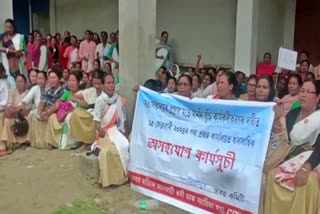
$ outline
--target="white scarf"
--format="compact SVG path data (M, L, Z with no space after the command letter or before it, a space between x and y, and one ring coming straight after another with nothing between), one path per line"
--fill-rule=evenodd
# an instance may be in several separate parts
M0 79L0 106L6 106L8 101L9 91L6 79Z
M290 133L291 143L296 146L301 145L308 143L311 145L314 145L318 136L320 133L320 110L318 110L310 115L304 119L295 124L291 132Z
M126 119L125 114L124 107L123 107L120 95L116 92L115 91L112 97L109 97L106 93L102 92L100 96L104 103L105 103L108 105L116 104L117 107L119 111L118 118L119 116L117 123L117 127L121 132L125 133L125 128L124 123Z

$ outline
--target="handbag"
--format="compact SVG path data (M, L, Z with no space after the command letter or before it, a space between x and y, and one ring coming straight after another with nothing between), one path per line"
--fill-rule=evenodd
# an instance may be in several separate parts
M23 116L22 111L21 111L17 113L14 124L11 127L11 129L15 136L22 137L27 135L29 130L29 124L26 118Z

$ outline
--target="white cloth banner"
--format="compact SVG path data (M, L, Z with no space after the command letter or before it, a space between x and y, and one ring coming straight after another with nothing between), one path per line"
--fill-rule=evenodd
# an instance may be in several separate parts
M194 213L210 213L245 214L258 213L259 201L262 173L274 115L273 109L274 103L235 101L196 99L190 100L176 95L160 94L141 87L138 95L133 125L130 148L130 154L129 175L131 179L131 187L135 190L146 195Z

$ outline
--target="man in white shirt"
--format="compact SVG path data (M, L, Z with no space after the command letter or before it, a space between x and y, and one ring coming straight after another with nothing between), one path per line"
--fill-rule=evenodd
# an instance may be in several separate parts
M104 31L100 33L102 43L101 41L101 43L97 45L96 50L96 58L100 60L101 67L103 68L105 64L108 59L107 55L110 47L110 43L109 45L107 41L108 40L108 36L107 32Z

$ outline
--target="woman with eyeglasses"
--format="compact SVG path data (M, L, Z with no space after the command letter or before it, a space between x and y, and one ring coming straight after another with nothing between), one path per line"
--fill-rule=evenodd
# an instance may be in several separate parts
M275 119L273 124L272 133L267 154L264 170L266 174L264 213L271 213L276 214L280 213L293 214L299 214L306 213L310 214L319 212L320 208L318 201L320 199L319 190L320 186L319 179L318 166L320 162L320 113L318 104L320 96L320 81L305 81L299 91L299 98L301 107L291 110L284 118L283 113L284 109L282 104L276 106L275 111Z

